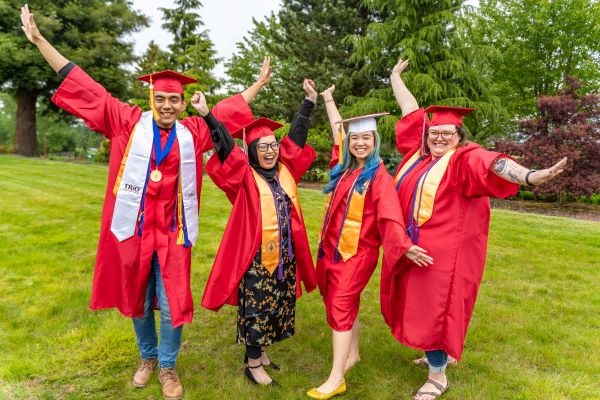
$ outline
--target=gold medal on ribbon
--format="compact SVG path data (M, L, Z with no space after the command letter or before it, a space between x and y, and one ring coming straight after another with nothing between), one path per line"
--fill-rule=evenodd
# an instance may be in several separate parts
M162 177L162 173L159 170L155 169L157 170L153 170L150 175L150 179L154 182L158 182L161 181Z

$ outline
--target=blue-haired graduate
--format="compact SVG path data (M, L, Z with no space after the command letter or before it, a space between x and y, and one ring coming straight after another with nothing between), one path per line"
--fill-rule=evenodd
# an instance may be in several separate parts
M325 399L342 393L347 389L343 374L359 360L359 330L358 313L361 293L367 284L377 265L380 245L384 250L383 268L392 270L402 257L429 259L424 250L414 246L406 232L393 181L379 157L380 140L377 130L375 117L386 114L375 114L342 121L332 96L334 86L322 93L324 98L334 138L329 184L323 190L327 197L320 234L317 262L317 280L326 308L327 320L333 331L333 345L334 357L332 370L328 380L321 386L307 392L310 398ZM343 127L344 122L348 123L347 136Z

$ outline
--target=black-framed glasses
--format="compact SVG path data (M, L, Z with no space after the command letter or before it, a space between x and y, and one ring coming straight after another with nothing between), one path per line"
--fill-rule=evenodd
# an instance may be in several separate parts
M269 147L275 152L279 151L280 146L279 142L275 141L271 143L261 143L257 144L257 150L263 153L267 152L269 148Z
M456 130L452 131L441 131L429 130L428 133L429 138L433 139L437 139L440 135L444 140L448 140L452 139L453 135L457 133L457 131Z

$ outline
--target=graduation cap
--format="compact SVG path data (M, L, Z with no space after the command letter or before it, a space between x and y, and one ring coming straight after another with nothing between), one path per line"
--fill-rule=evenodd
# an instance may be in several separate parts
M431 113L432 117L429 126L449 125L453 125L460 126L463 124L462 118L472 112L476 110L472 108L454 107L450 106L433 106L429 106L425 111L427 113Z
M433 126L448 125L462 126L463 124L462 118L466 115L476 110L472 108L470 108L447 106L441 106L433 105L425 109L422 133L421 152L422 156L426 154L426 133L428 128ZM431 113L432 115L431 121L427 117L427 113Z
M274 135L274 131L284 126L284 125L278 122L269 119L264 117L260 117L262 118L257 119L233 132L232 136L236 138L243 138L245 145L248 145L254 141L263 137Z
M154 99L154 90L170 93L177 93L182 94L184 93L183 88L184 85L197 82L197 80L191 77L169 70L159 72L137 77L138 80L149 83L150 94L149 95L150 105L155 121L159 120L159 115L155 108Z
M184 94L183 86L192 83L198 82L197 79L169 70L159 72L137 77L138 80L150 83L150 90L161 91L169 93L177 93Z
M350 118L342 120L336 123L342 124L343 123L348 123L348 134L353 133L372 131L377 131L376 118L382 116L390 114L384 111L383 113L378 113L355 117Z
M381 113L369 114L367 115L354 117L335 122L339 124L339 159L338 163L341 164L343 163L343 139L342 141L343 134L342 123L348 123L348 129L347 134L364 132L373 131L377 131L376 118L385 115L389 115L388 111Z

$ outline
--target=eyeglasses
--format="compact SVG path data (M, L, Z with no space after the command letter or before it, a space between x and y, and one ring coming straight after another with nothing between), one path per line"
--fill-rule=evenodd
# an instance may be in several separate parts
M279 150L280 146L279 142L275 141L271 143L261 143L257 145L257 150L263 153L267 152L269 148L269 147L275 152L277 152Z
M457 131L439 131L431 130L427 132L430 139L437 139L441 134L441 136L444 140L448 140L452 139L453 135L457 133Z

